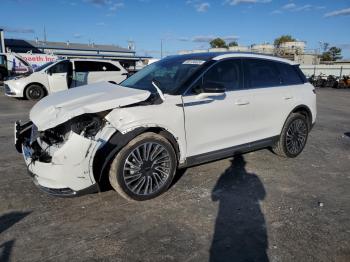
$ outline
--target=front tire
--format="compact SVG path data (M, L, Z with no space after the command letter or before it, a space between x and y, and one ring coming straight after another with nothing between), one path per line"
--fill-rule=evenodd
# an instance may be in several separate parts
M279 140L276 144L272 149L276 154L284 157L293 158L298 156L303 150L306 144L308 136L309 130L309 126L307 120L305 116L299 113L292 113L288 118L282 130Z
M138 136L128 143L116 156L112 162L109 173L109 180L112 187L123 197L129 200L133 200L142 201L154 198L166 191L170 185L176 172L177 166L176 154L170 142L163 137L155 133L148 132Z
M45 95L45 91L43 87L39 85L33 84L26 88L25 95L28 100L38 100L42 99Z

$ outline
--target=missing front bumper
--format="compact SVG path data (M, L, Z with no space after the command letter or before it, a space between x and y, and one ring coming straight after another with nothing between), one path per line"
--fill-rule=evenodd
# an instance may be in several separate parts
M40 185L37 180L35 174L31 173L28 169L28 171L30 175L33 179L34 184L42 191L50 195L58 197L76 197L81 196L86 194L90 194L99 192L100 190L97 184L94 184L84 189L76 191L70 188L51 188Z

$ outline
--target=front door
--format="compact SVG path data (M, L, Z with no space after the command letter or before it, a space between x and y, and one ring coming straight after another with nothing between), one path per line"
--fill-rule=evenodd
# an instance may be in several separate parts
M211 67L199 80L187 94L183 96L183 103L185 118L185 122L187 146L187 155L192 156L232 147L250 142L249 135L249 129L252 124L250 111L250 103L247 96L248 90L243 90L243 83L241 59L231 59L218 62ZM203 86L209 86L222 85L225 89L225 93L213 96L209 95L204 97L201 90Z

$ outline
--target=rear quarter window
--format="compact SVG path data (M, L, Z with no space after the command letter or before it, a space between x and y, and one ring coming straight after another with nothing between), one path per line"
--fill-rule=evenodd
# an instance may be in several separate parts
M303 84L304 82L299 73L297 70L298 69L297 66L290 65L285 63L276 63L280 72L282 83L284 85L294 85Z
M244 62L244 70L245 80L247 88L258 88L273 87L281 85L281 80L280 73L277 66L274 62L268 60L258 59L246 59Z

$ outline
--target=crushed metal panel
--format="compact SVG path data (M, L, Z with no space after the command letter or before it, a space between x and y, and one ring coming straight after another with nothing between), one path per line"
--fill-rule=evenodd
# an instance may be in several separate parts
M104 82L94 84L75 88L60 92L55 93L39 101L32 109L30 113L30 118L36 125L39 131L45 130L56 126L69 120L70 119L83 114L90 113L95 113L140 102L145 101L150 95L149 91L134 89L116 85Z

